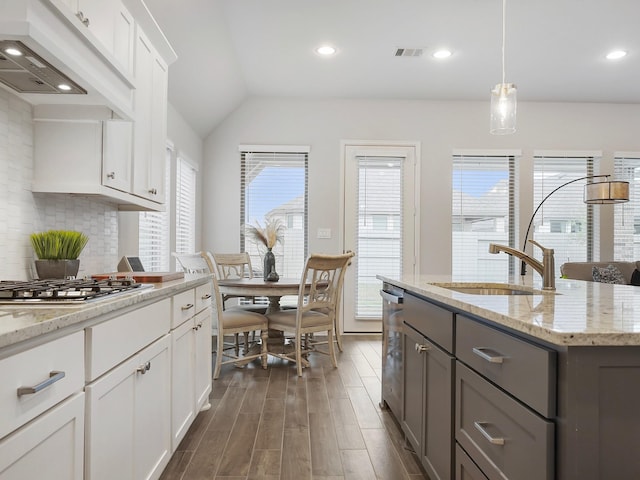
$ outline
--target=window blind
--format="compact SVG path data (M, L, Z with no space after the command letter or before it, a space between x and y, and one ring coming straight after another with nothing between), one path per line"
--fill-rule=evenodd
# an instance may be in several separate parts
M629 181L629 202L614 206L614 259L620 261L634 261L640 258L640 154L633 156L627 155L614 157L614 180Z
M358 194L358 218L355 241L358 258L356 265L356 306L355 311L357 319L380 319L381 307L379 291L380 283L376 278L377 274L399 278L402 272L403 192L403 180L404 158L384 156L377 157L365 156L358 156L358 184L354 194Z
M196 170L190 163L183 158L178 157L176 167L176 184L175 213L176 223L175 227L176 237L176 242L175 251L178 253L193 253L195 250L195 220L196 198Z
M556 275L560 275L560 264L570 261L594 261L599 245L599 238L594 207L583 202L584 186L587 180L572 184L560 189L547 199L536 215L529 236L545 247L554 248ZM597 159L589 157L534 156L534 210L542 200L556 188L574 179L595 174ZM535 258L541 259L542 255L539 249L533 248Z
M273 249L276 259L276 271L282 277L301 278L308 251L308 152L241 151L241 174L240 225L259 224L264 227L266 219L280 219L284 227L284 239ZM240 239L240 249L250 254L253 267L261 273L265 248L246 238L242 227Z
M480 277L495 281L503 281L506 274L515 272L515 263L510 261L508 255L495 255L489 253L489 243L497 243L517 248L516 241L516 179L515 156L454 155L452 173L452 273L457 280L472 280Z
M139 237L138 254L145 271L152 272L169 271L170 245L169 231L171 200L170 195L166 195L165 212L140 212L139 217ZM171 177L170 172L172 150L167 147L165 161L165 191L170 193L170 181Z

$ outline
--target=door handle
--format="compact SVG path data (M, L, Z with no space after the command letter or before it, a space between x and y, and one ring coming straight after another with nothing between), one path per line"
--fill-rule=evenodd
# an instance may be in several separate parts
M475 427L491 444L503 446L506 440L502 437L494 437L487 431L485 426L489 423L485 422L475 421L474 424Z
M65 371L51 371L47 379L34 386L24 387L18 387L17 392L18 397L30 394L34 394L50 386L65 377Z
M506 357L488 348L484 347L473 347L472 352L480 357L485 360L491 363L502 364Z

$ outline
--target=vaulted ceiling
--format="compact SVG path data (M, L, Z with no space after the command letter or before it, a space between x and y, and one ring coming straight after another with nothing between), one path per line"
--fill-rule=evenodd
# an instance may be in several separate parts
M490 88L501 82L502 0L145 0L179 57L169 70L169 101L203 139L248 96L469 100L488 101ZM518 85L518 101L640 103L640 2L633 0L508 0L506 11L506 81ZM313 50L325 42L339 49L332 58L323 58ZM421 57L395 56L398 48L422 48ZM627 57L614 61L604 58L613 49L627 50ZM435 59L430 55L439 48L448 48L453 54L447 59Z

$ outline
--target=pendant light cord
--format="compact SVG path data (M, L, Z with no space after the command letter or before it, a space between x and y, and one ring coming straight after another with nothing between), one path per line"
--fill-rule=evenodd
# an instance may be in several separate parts
M505 71L505 54L506 32L506 0L503 0L502 3L502 84L504 88L506 76Z

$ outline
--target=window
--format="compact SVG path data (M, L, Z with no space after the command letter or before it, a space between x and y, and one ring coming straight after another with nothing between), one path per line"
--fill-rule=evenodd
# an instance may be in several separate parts
M170 246L169 231L170 216L169 215L171 203L170 195L167 195L166 211L162 212L140 212L139 217L139 236L138 255L145 270L149 272L169 271ZM170 169L171 165L172 149L166 148L165 192L170 192Z
M176 244L175 249L176 253L191 253L195 252L195 221L196 217L195 213L196 205L196 170L189 162L178 156L176 170L176 196L175 200L176 224L175 228L176 234Z
M634 261L640 257L640 153L634 154L616 154L614 161L614 180L629 181L629 202L614 207L614 259L621 261Z
M585 204L583 200L583 189L586 179L559 189L547 199L535 216L529 236L545 247L555 249L556 276L560 275L559 268L564 262L594 261L599 247L599 238L593 206ZM593 155L578 156L536 155L534 159L534 209L555 189L572 180L596 174L597 158ZM542 256L539 248L534 248L533 255L540 260Z
M454 155L453 159L452 180L452 274L457 280L474 279L480 276L488 280L502 281L507 273L513 273L515 267L507 255L495 255L489 253L489 243L497 243L517 248L515 239L516 181L515 155L493 155L489 156L475 155Z
M249 150L241 146L241 225L256 224L264 225L266 219L279 218L285 227L283 241L274 248L276 260L276 271L282 277L299 278L302 274L308 253L307 191L308 179L308 147L274 148L272 152L268 146ZM254 268L262 270L264 248L246 240L242 228L240 250L249 252Z

